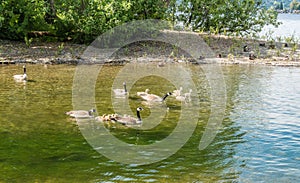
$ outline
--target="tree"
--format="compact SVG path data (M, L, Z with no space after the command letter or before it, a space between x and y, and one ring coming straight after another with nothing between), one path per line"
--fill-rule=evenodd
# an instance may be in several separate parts
M300 10L300 4L297 0L293 0L290 4L290 9L293 10Z
M46 4L46 8L45 21L48 23L54 23L54 19L57 18L56 13L55 4L54 0L46 0L45 3Z
M280 2L274 1L274 4L275 10L283 10L284 8L283 2L282 1Z
M132 7L131 12L134 13L135 19L165 19L167 7L165 1L149 0L135 0L137 1L132 1Z
M4 0L0 2L0 37L8 39L24 39L30 31L35 30L45 30L50 29L50 26L46 23L45 18L45 2L37 0Z
M284 8L283 2L281 0L279 7L280 10L283 10Z
M268 10L263 8L261 0L256 1L254 0L182 0L179 6L179 13L178 19L183 22L186 27L190 27L194 31L198 30L202 31L219 33L222 32L227 33L246 34L259 31L263 28L262 27L268 24L272 24L277 25L277 13L273 10Z
M0 3L0 38L15 39L24 39L32 32L39 31L48 32L59 40L71 39L78 42L89 42L105 31L126 22L134 20L153 19L169 20L176 25L176 23L184 24L185 28L189 28L195 31L203 31L217 33L228 33L245 34L259 31L264 25L269 24L276 25L277 13L273 10L268 10L262 6L262 0L163 0L159 1L155 0L133 0L129 1L125 0L46 0L42 1L38 0L2 0Z

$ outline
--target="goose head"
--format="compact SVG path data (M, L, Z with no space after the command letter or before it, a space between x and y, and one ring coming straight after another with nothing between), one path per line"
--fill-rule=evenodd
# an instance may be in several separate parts
M163 96L162 101L163 101L169 96L173 94L171 92L167 92L169 93L166 93L164 97Z
M95 114L96 110L94 109L92 109L88 111L89 116L92 116L94 112Z

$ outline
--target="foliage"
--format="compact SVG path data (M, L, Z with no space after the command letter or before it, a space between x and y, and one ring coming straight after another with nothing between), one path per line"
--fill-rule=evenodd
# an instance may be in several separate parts
M132 1L133 5L131 11L131 15L135 16L133 18L140 20L147 19L166 19L166 12L168 8L167 3L166 5L165 1L159 0L161 1L153 0L139 0L135 1Z
M44 1L34 0L3 0L0 4L0 37L11 39L24 39L28 32L32 30L44 30L51 29L51 26L47 25L44 19L45 13L45 8Z
M298 0L293 0L290 4L290 9L293 10L300 10L300 2L296 1Z
M261 0L168 0L133 0L129 1L121 0L46 0L42 1L38 0L2 0L0 3L0 38L24 40L29 43L32 37L45 37L50 36L55 38L55 40L71 40L82 43L92 41L99 35L114 27L133 20L158 19L171 21L175 25L179 23L183 23L185 27L194 30L206 31L216 33L227 33L246 34L258 31L266 24L276 24L276 15L273 10L268 10L262 7Z
M74 40L78 42L88 42L92 40L97 36L109 29L116 26L129 20L126 14L130 9L132 5L130 2L123 1L103 0L56 0L56 15L57 17L54 22L55 28L55 34L61 37L69 37Z
M187 0L183 0L181 5L179 9L181 13L178 18L183 22L184 22L185 26L190 27L193 31L197 30L215 33L235 33L239 35L244 34L248 34L254 32L260 31L264 25L268 24L272 24L276 25L277 15L275 11L262 8L261 1L249 0Z

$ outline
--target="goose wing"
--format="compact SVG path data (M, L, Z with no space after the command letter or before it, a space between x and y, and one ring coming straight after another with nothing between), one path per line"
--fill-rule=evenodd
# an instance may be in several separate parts
M149 89L147 89L143 92L137 92L137 96L148 95L148 93Z
M74 111L69 111L65 113L71 117L78 118L84 118L91 117L90 113L88 112L90 111L82 110L72 110Z
M113 90L116 95L124 95L128 93L123 89L115 89Z
M156 95L152 94L146 94L148 95L144 95L140 96L145 100L150 101L162 101L162 98Z
M19 75L14 75L13 78L18 81L22 81L27 79L27 75L26 74L23 74Z
M146 94L145 92L137 92L137 96L147 95Z
M116 122L120 123L124 125L132 125L139 124L142 122L136 118L129 116L122 116L124 117L119 117L115 118Z
M176 100L181 101L185 101L186 99L186 97L182 96L176 96Z

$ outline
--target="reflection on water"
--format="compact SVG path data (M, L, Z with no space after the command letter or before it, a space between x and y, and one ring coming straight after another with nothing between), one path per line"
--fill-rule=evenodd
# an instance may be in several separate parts
M75 121L68 118L63 112L72 110L72 88L75 66L59 65L45 67L41 65L27 65L27 73L31 82L23 83L15 83L12 76L19 73L22 69L21 65L0 66L1 79L0 92L0 180L6 182L102 182L137 181L158 182L229 181L251 182L264 181L300 181L300 170L297 166L300 162L300 119L300 85L298 77L300 73L300 68L263 67L259 66L223 66L227 90L227 102L226 115L215 139L205 150L199 151L198 146L210 113L210 88L200 66L191 66L192 73L199 75L193 78L197 86L200 103L199 114L194 114L198 119L197 127L189 140L180 150L170 157L160 162L142 166L121 164L108 159L91 148L82 135ZM134 94L149 88L151 93L162 94L166 91L172 91L176 88L167 80L160 78L161 82L157 82L158 78L154 76L146 77L137 81L131 89L128 97L115 99L111 97L111 87L121 66L103 67L96 84L96 102L98 114L113 113L113 102L117 102L120 106L129 104L133 112L136 107L142 105L145 109L141 115L145 118L151 115L152 106L143 105L141 99ZM133 129L118 125L105 125L109 132L119 139L127 143L142 145L147 145L166 138L174 129L180 116L182 104L170 96L165 105L156 106L158 110L165 110L161 116L162 122L150 129L145 130Z

